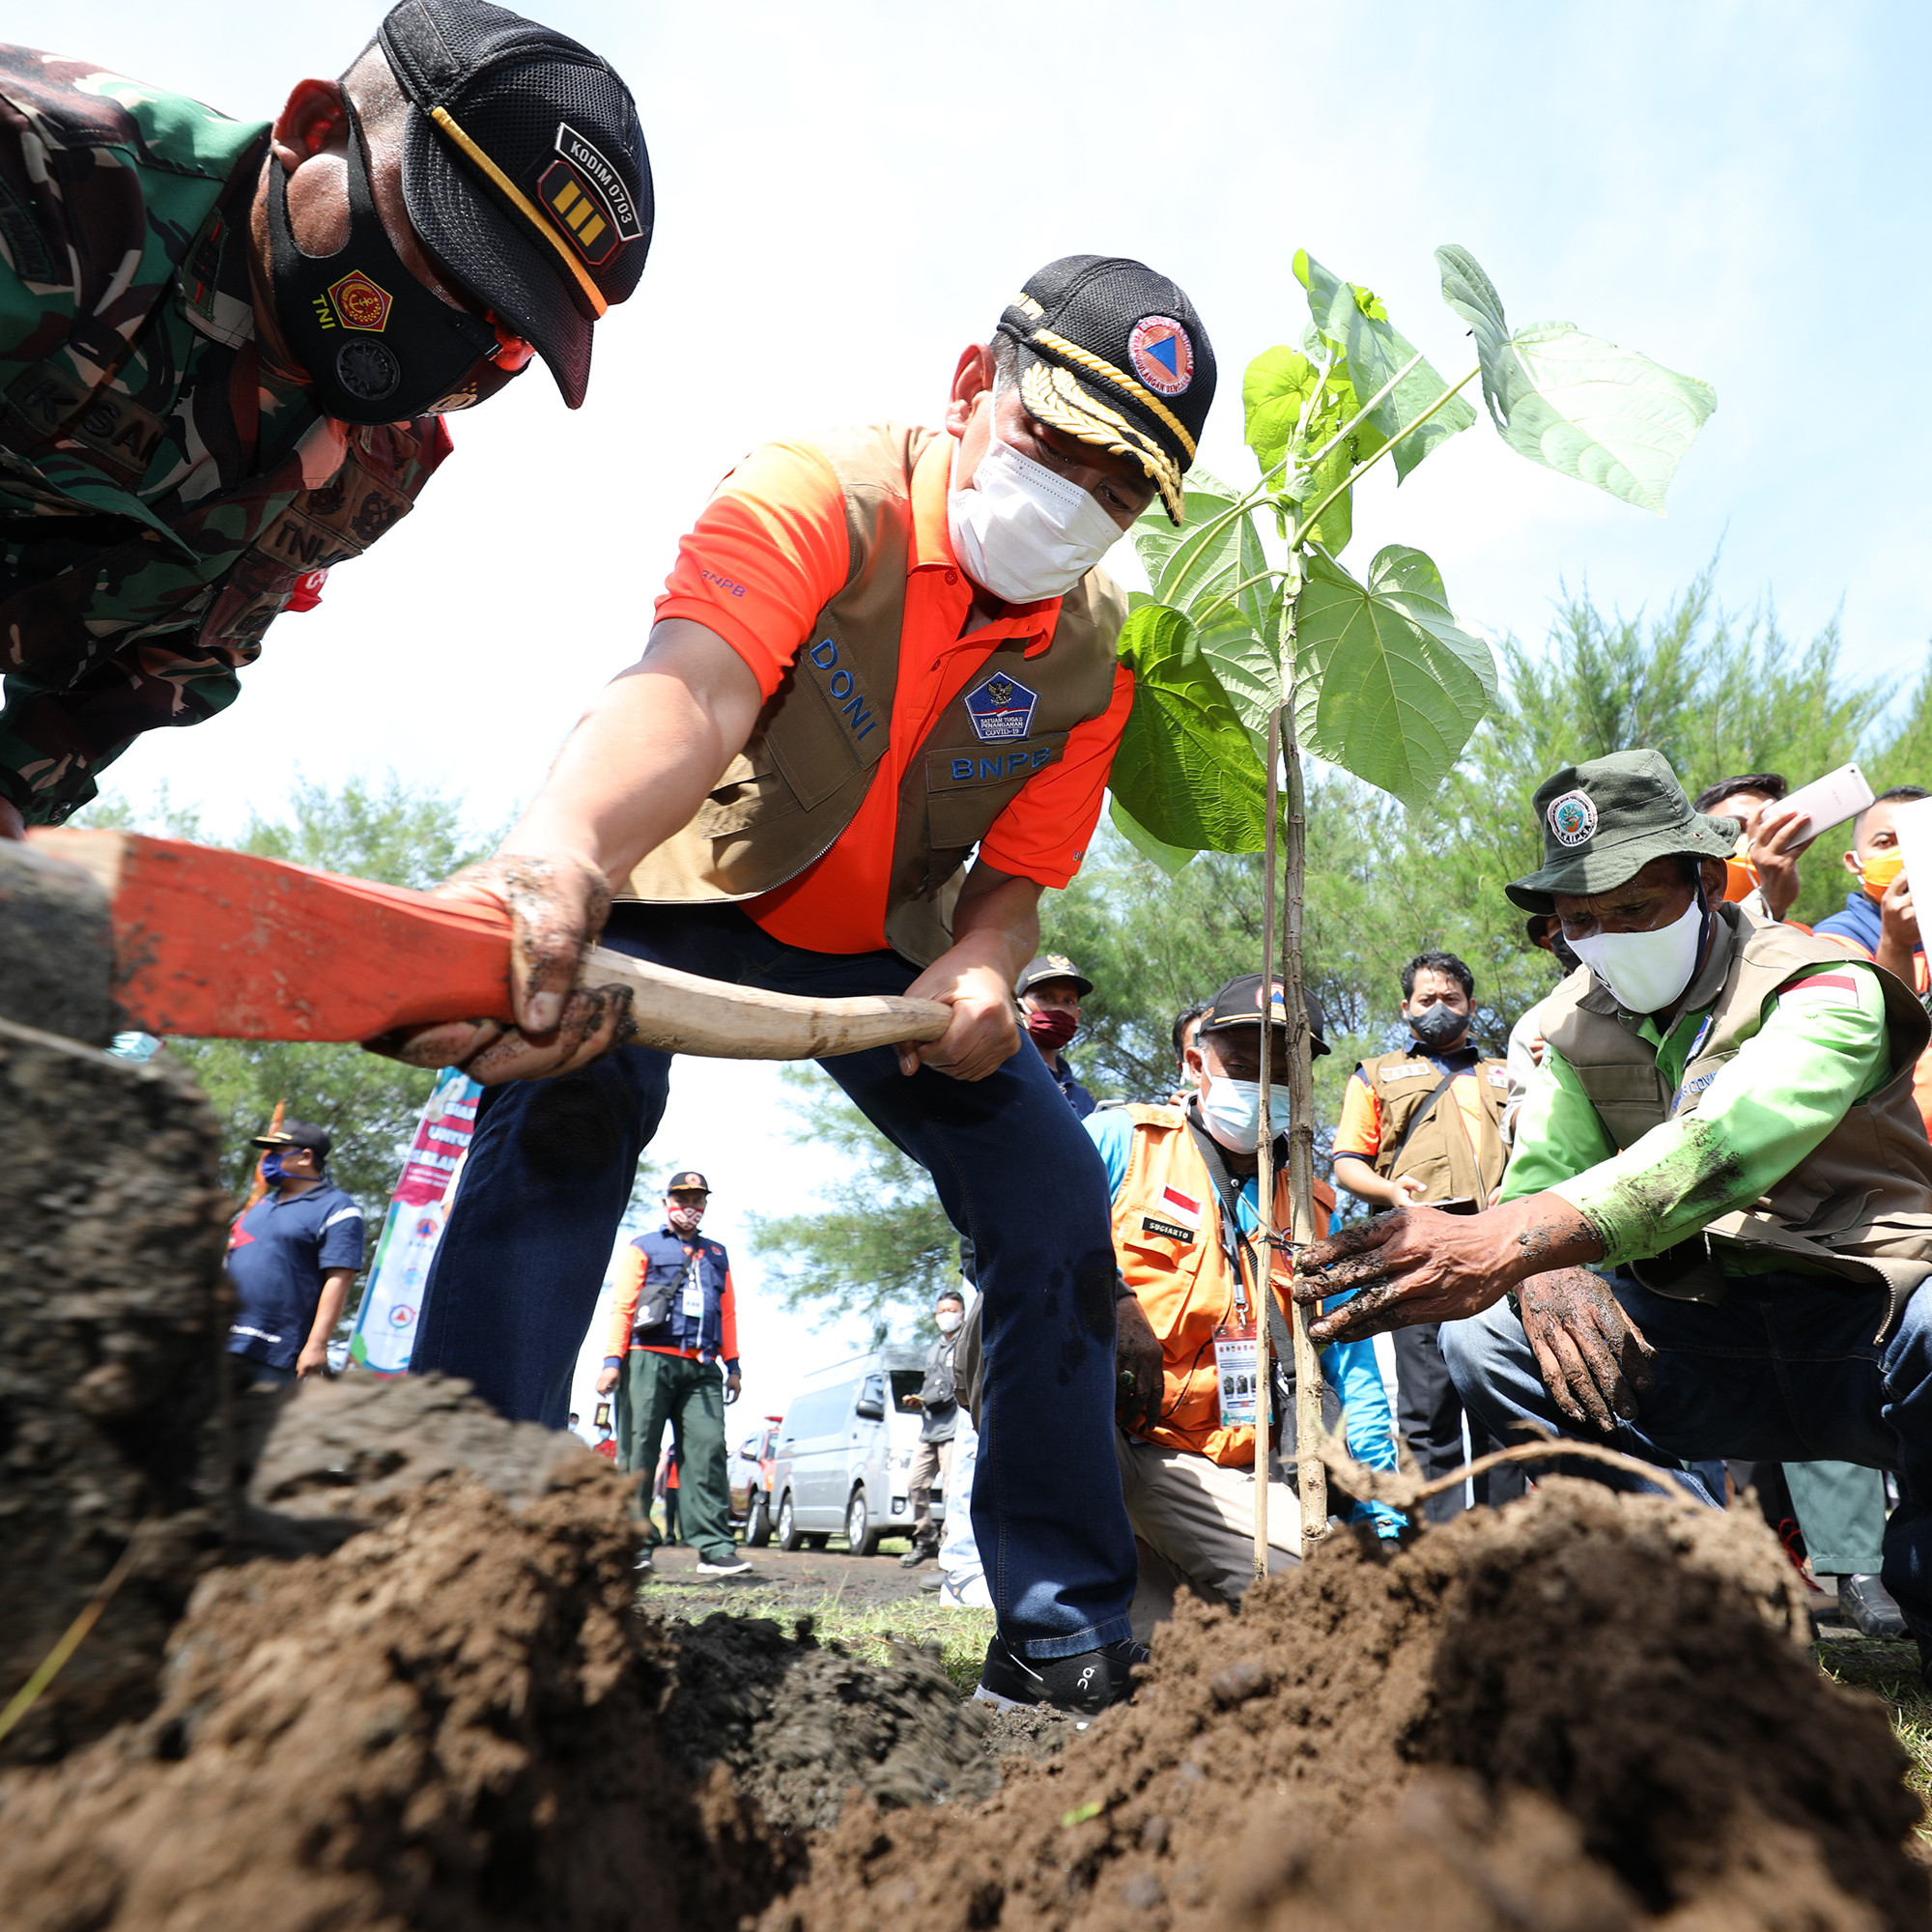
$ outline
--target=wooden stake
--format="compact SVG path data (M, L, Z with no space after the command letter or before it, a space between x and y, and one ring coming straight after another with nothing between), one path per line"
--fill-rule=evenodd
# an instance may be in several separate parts
M1256 1582L1268 1575L1268 1485L1271 1428L1270 1317L1274 1252L1274 1186L1271 1096L1272 1028L1270 993L1276 913L1275 865L1279 762L1284 715L1279 710L1270 716L1267 734L1266 814L1264 840L1264 934L1261 999L1257 1196L1260 1238L1254 1311L1256 1334L1256 1415L1254 1452L1255 1501L1253 1564Z

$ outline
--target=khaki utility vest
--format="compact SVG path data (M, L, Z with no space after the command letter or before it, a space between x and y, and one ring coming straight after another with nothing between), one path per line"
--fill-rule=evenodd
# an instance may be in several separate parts
M911 475L935 432L887 423L815 439L843 488L851 563L843 589L818 612L791 668L760 714L751 737L691 821L633 872L627 896L669 904L738 900L769 893L799 874L830 849L856 814L889 748L901 648L907 577L915 553ZM1033 774L1061 759L1072 727L1103 714L1112 700L1118 638L1126 613L1125 596L1096 569L1065 596L1048 648L1028 660L1025 637L1003 641L951 701L906 766L899 793L885 930L894 951L926 965L952 945L952 917L968 856ZM1002 674L1037 696L1022 736L980 738L964 698Z
M1885 1086L1852 1107L1819 1146L1751 1208L1717 1216L1699 1236L1632 1266L1640 1281L1657 1292L1691 1300L1722 1299L1724 1250L1742 1250L1890 1293L1886 1334L1913 1293L1932 1272L1932 1150L1912 1093L1916 1062L1932 1037L1932 1023L1911 991L1883 969L1858 963L1849 970L1877 972L1883 987L1893 1075ZM1629 1148L1658 1124L1692 1113L1719 1071L1760 1028L1765 1009L1781 987L1809 968L1848 970L1846 950L1785 924L1754 923L1728 904L1718 909L1725 927L1686 1000L1688 1011L1713 1007L1676 1093L1670 1092L1638 1025L1585 970L1571 974L1545 1005L1543 1036L1571 1066L1619 1148Z
M1430 1059L1406 1051L1394 1051L1363 1060L1358 1068L1380 1103L1380 1148L1372 1164L1379 1178L1415 1177L1425 1181L1421 1202L1472 1199L1482 1208L1501 1180L1508 1158L1500 1125L1509 1095L1505 1062L1481 1059L1457 1079L1473 1078L1481 1104L1481 1124L1474 1143L1454 1087L1443 1092L1428 1115L1403 1142L1410 1122L1441 1082L1442 1075Z

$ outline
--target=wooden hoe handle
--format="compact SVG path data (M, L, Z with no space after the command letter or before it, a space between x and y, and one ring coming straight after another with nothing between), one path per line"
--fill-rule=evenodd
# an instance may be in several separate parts
M93 874L108 895L114 942L116 998L131 1025L157 1035L308 1041L360 1041L413 1025L466 1018L510 1019L508 915L483 907L217 848L115 831L64 830L31 833L34 845ZM884 997L815 1001L716 981L594 947L585 957L579 983L631 987L638 1042L668 1052L720 1058L804 1059L939 1038L950 1023L951 1009L937 1003Z

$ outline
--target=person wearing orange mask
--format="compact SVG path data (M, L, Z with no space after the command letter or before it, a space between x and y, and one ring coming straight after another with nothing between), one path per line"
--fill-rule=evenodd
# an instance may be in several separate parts
M1843 866L1856 881L1842 910L1819 922L1814 930L1875 961L1922 995L1928 988L1927 967L1909 882L1904 874L1895 824L1897 806L1932 796L1924 786L1901 785L1885 790L1854 822L1854 847L1843 855ZM1922 1111L1932 1120L1932 1079L1922 1062L1918 1088Z
M1742 826L1733 856L1726 861L1726 901L1740 903L1757 919L1781 922L1801 892L1798 862L1812 840L1793 838L1792 834L1803 821L1803 812L1782 810L1789 783L1782 775L1767 772L1731 777L1704 789L1691 804L1695 811L1736 818Z

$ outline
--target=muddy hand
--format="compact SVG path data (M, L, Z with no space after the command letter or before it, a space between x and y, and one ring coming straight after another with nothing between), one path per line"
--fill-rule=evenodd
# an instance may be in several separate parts
M1607 1435L1614 1433L1617 1422L1634 1420L1638 1412L1636 1396L1652 1387L1655 1350L1621 1307L1605 1279L1584 1268L1567 1268L1527 1278L1518 1290L1521 1318L1545 1385L1562 1412L1575 1423L1591 1425Z
M1449 1214L1423 1206L1400 1209L1350 1228L1303 1251L1296 1262L1294 1298L1311 1309L1310 1334L1318 1344L1353 1340L1409 1325L1459 1319L1480 1313L1528 1274L1601 1258L1603 1242L1583 1217L1558 1195L1539 1194L1473 1215ZM1351 1296L1347 1305L1321 1317L1320 1303L1338 1294Z
M1129 1293L1116 1302L1117 1333L1116 1359L1116 1415L1122 1429L1144 1436L1159 1420L1164 1382L1162 1347L1139 1302Z
M491 1019L441 1023L393 1034L367 1043L370 1049L419 1066L456 1066L486 1086L574 1071L622 1041L630 1033L630 993L619 986L574 987L580 957L601 931L609 911L610 892L606 876L582 859L502 854L458 872L437 890L438 895L501 908L512 922L512 1000L517 1025Z

